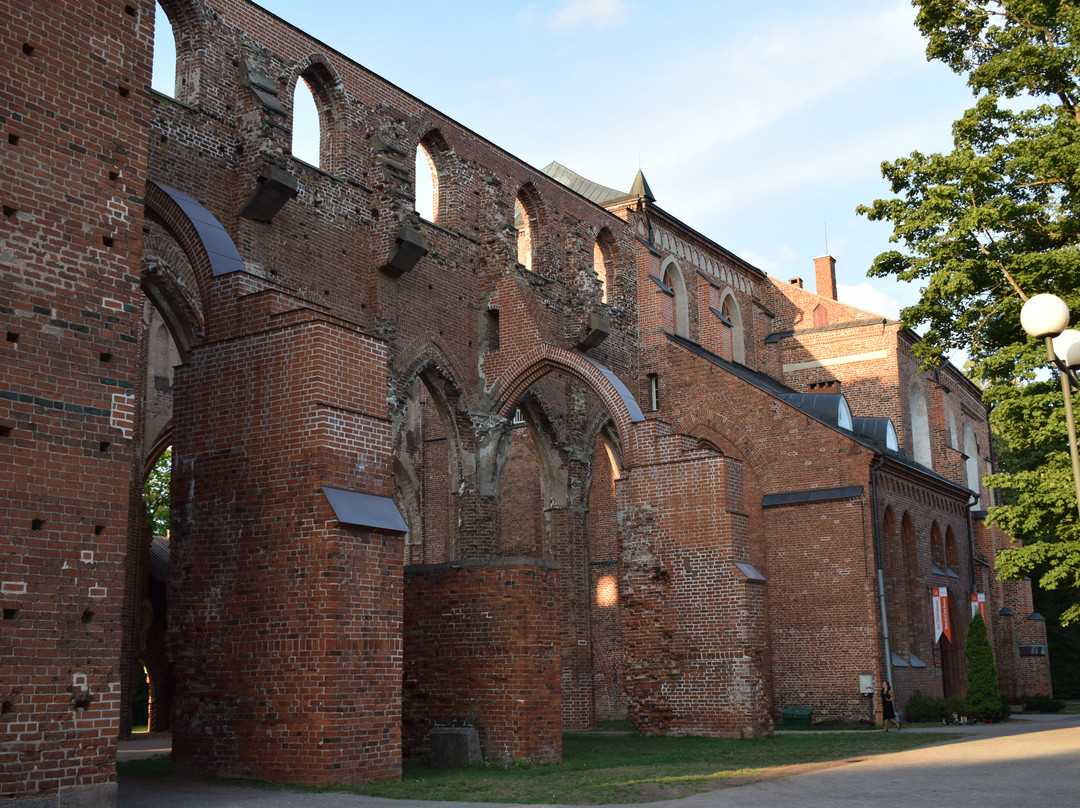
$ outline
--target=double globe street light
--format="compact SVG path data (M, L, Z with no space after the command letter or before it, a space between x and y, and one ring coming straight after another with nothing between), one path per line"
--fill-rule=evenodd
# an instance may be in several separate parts
M1070 315L1067 305L1062 299L1052 294L1043 293L1033 296L1024 303L1020 313L1021 325L1028 334L1045 341L1048 359L1059 369L1067 424L1074 485L1076 490L1078 513L1080 513L1080 455L1078 451L1075 422L1073 412L1071 386L1077 383L1076 369L1080 367L1080 331L1068 328Z

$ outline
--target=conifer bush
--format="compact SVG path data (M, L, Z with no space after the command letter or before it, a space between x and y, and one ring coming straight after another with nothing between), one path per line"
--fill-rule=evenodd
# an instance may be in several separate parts
M1004 699L998 688L998 676L986 630L981 614L978 610L970 622L965 650L967 665L967 690L964 702L966 714L973 718L999 720L1003 714Z

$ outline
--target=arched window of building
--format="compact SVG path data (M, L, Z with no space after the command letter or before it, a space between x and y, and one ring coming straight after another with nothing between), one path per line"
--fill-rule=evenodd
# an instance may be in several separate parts
M829 313L827 308L824 305L820 304L814 308L812 314L814 327L826 327L829 323Z
M340 81L334 74L329 64L317 54L308 58L300 71L295 83L293 94L292 125L292 154L296 158L330 173L340 169L339 140L340 107L342 102Z
M151 87L158 92L171 97L176 97L176 76L177 54L175 35L169 19L159 3L155 3L155 19Z
M956 540L950 525L946 530L944 547L945 557L945 567L947 574L958 578L959 561Z
M605 227L600 230L595 243L593 253L593 268L601 286L602 301L606 303L611 302L611 292L614 279L614 238L610 230Z
M932 460L930 440L930 431L927 400L920 384L917 380L909 392L909 402L911 425L911 436L910 440L912 456L916 461L928 468L932 468Z
M732 292L727 290L721 304L721 311L723 315L731 324L732 348L732 358L734 362L745 364L744 332L740 309Z
M515 201L514 214L515 218L514 223L517 230L516 244L517 248L516 260L528 270L537 271L537 251L540 235L539 221L540 217L540 200L539 195L533 186L528 183L520 189Z
M432 222L436 221L438 206L438 178L434 161L422 141L416 148L414 178L415 176L415 208L420 217Z
M672 258L664 266L662 278L663 284L673 292L674 316L673 320L674 334L689 339L689 313L686 286L680 269Z
M293 99L293 128L292 153L294 157L311 165L320 167L321 151L321 124L319 112L312 90L305 77L301 76L296 82Z
M931 552L932 572L939 574L944 574L946 565L944 545L940 529L936 521L931 524L930 538Z
M421 139L417 146L414 172L415 184L414 190L416 210L421 217L429 221L439 223L447 221L450 213L448 209L449 203L444 185L446 155L450 147L438 130L432 130Z

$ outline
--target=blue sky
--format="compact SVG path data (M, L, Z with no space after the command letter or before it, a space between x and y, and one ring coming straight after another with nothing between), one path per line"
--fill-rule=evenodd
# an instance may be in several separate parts
M813 289L813 258L828 251L836 258L840 300L890 316L919 298L917 286L865 277L874 256L888 248L891 228L855 215L855 206L889 194L879 164L911 152L948 150L951 124L974 101L962 78L924 57L924 42L913 26L915 11L905 0L824 0L820 2L734 2L618 0L541 0L532 3L462 2L357 3L353 0L264 0L261 5L537 168L555 160L597 182L627 191L640 165L661 207L776 278L804 277Z

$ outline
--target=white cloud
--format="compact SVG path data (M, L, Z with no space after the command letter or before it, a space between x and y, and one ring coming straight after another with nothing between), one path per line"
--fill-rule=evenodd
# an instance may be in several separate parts
M862 309L866 311L896 319L899 318L901 303L895 298L868 282L858 284L852 285L838 285L838 298L842 303Z
M550 26L555 30L568 30L585 26L589 26L599 30L625 24L630 14L625 0L568 0L555 13Z

